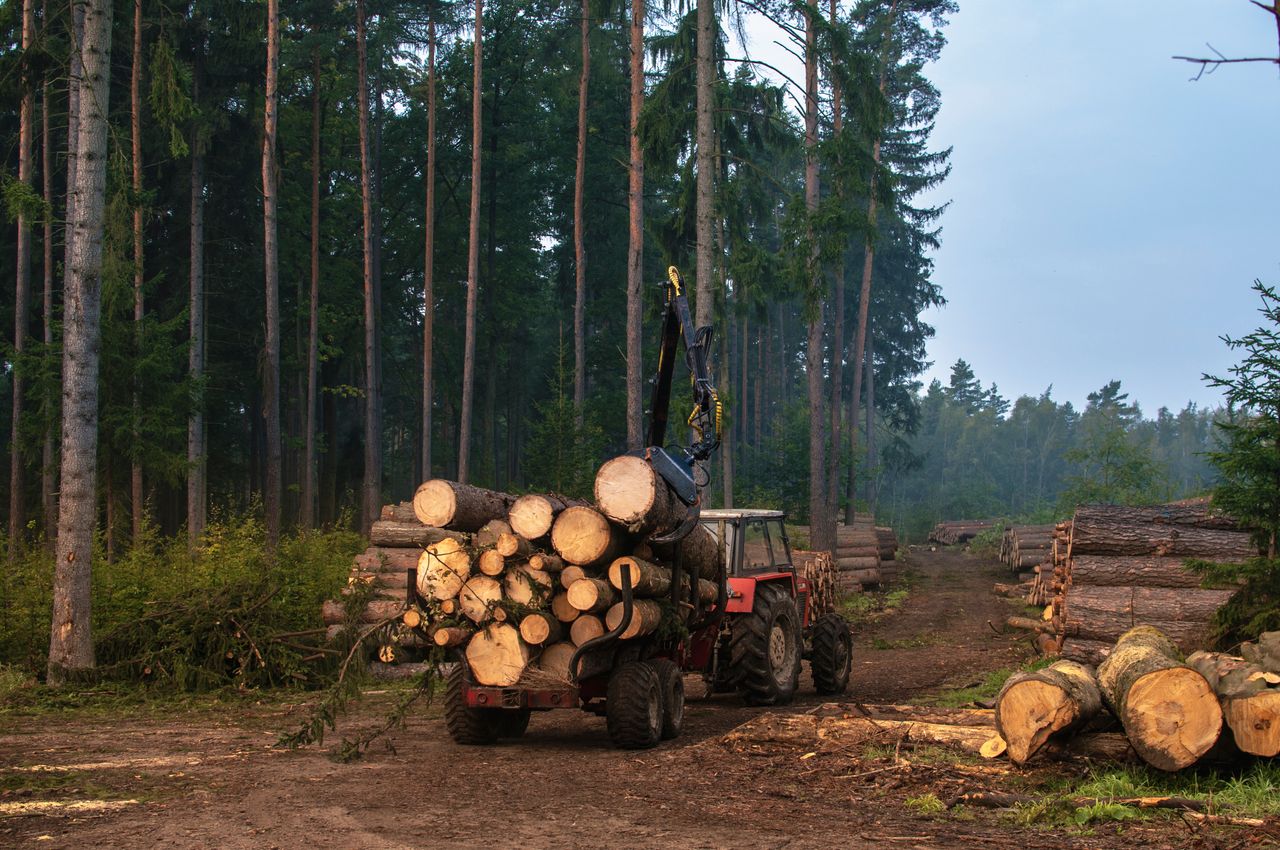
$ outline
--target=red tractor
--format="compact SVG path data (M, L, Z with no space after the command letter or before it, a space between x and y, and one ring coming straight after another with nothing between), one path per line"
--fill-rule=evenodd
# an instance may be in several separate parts
M482 744L523 735L533 711L577 707L606 716L608 732L617 747L644 749L681 733L684 708L683 673L700 672L714 691L738 691L752 705L775 705L789 703L797 690L803 658L809 658L813 681L819 693L843 693L848 686L852 647L847 626L836 613L814 613L808 582L794 570L781 510L700 510L705 464L720 442L721 407L706 366L712 328L692 329L682 278L674 267L669 269L659 367L653 383L648 446L642 454L688 509L680 526L648 541L656 546L676 544L700 522L722 546L724 568L717 577L718 598L709 610L697 604L697 583L684 577L678 555L672 565L670 609L682 612L675 627L638 639L620 640L632 619L633 601L629 577L621 581L622 620L615 628L578 646L569 665L573 681L549 686L487 687L469 681L468 665L461 658L447 679L444 716L451 736L460 744ZM696 438L689 448L664 446L677 345L683 340L694 394L694 410L687 420ZM416 601L416 582L409 580L410 597Z

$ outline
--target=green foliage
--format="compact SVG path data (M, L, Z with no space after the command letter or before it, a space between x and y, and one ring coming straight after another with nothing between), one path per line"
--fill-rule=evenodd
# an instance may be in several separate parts
M0 706L3 706L14 700L35 685L34 678L26 671L15 665L0 663Z
M32 225L43 223L52 213L42 197L33 185L24 184L8 173L2 173L0 177L0 191L7 220L16 222L20 215L26 218L27 223Z
M195 115L195 107L187 93L191 84L189 71L177 58L169 42L163 36L153 45L149 69L151 84L148 98L154 120L167 131L169 156L184 157L191 151L182 134L183 125Z
M530 479L537 482L539 490L549 490L578 498L589 497L593 491L595 473L602 461L606 444L604 433L593 417L578 409L568 391L570 374L566 366L565 350L562 343L555 381L556 391L552 401L535 403L537 416L526 452L526 467Z
M908 798L905 802L905 806L914 813L925 815L939 814L947 810L943 801L936 794L928 793L923 795Z
M968 548L970 552L980 557L997 557L1002 542L1006 524L1002 521L995 523L989 528L981 532L969 542Z

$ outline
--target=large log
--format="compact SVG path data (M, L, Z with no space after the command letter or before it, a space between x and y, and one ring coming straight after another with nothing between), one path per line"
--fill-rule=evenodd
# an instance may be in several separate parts
M656 630L661 623L662 615L661 606L653 600L637 599L633 601L632 617L627 627L620 635L620 639L631 639L649 634ZM619 602L610 607L605 616L605 627L611 631L621 624L624 611L623 603Z
M1175 771L1192 765L1217 743L1223 722L1223 715L1216 695L1203 675L1180 661L1178 650L1172 641L1158 630L1149 626L1138 626L1123 634L1109 656L1098 669L1099 686L1106 704L1121 721L1132 745L1143 760L1160 770Z
M507 566L507 559L495 549L488 549L480 553L476 561L476 565L479 572L492 577L497 577L503 574Z
M423 550L418 546L397 548L372 546L354 558L354 567L361 570L372 572L392 571L400 573L403 579L404 572L408 569L417 567L419 559Z
M603 621L600 617L589 614L583 614L573 621L569 631L569 637L574 646L582 646L588 641L604 634L606 630Z
M519 497L512 505L508 514L508 522L515 533L529 540L541 540L550 534L554 520L558 514L568 507L577 506L586 506L585 502L554 494L531 494Z
M1099 641L1074 637L1063 638L1060 648L1056 650L1056 654L1060 654L1063 658L1094 667L1100 665L1109 655L1114 645L1114 641Z
M583 578L587 577L587 572L581 567L575 565L566 567L560 571L558 579L561 586L566 592L573 583Z
M724 553L720 543L712 532L704 525L698 524L677 544L668 544L654 547L654 556L667 563L673 563L677 555L682 559L682 571L689 575L697 575L701 578L716 581L724 565Z
M868 545L848 546L838 545L833 553L835 559L858 558L880 559L880 547L873 545Z
M835 566L838 572L857 570L879 569L879 558L876 556L867 557L845 558L837 556L835 560Z
M1201 645L1208 635L1213 617L1217 610L1228 601L1235 591L1192 588L1098 587L1073 585L1066 598L1062 631L1065 635L1103 641L1114 640L1134 626L1145 623L1153 625L1165 632L1184 650Z
M515 603L528 606L541 606L552 595L553 583L550 574L532 569L526 565L520 565L509 570L504 577L503 584L506 597Z
M572 606L569 602L567 590L553 596L551 602L551 607L553 615L562 623L571 623L581 615L580 611Z
M1187 568L1181 559L1149 556L1116 556L1078 555L1073 558L1071 572L1073 583L1094 586L1133 586L1175 588L1200 588L1203 581L1202 576Z
M574 645L566 641L562 641L546 647L542 652L537 663L537 668L541 671L566 682L570 680L569 664L576 650Z
M514 685L520 678L529 662L530 652L528 645L520 638L519 630L505 623L491 623L471 638L466 647L465 656L474 680L481 685L504 687Z
M633 534L645 536L665 534L675 529L687 517L688 509L646 459L631 455L623 455L609 460L598 469L594 485L595 501L600 511L611 520L620 524Z
M838 580L848 582L855 582L861 585L879 585L882 581L881 571L877 568L870 568L868 569L840 569L837 573Z
M466 581L458 594L458 600L461 613L473 622L480 623L488 621L496 612L496 607L503 597L502 585L494 578L477 574Z
M1255 556L1259 553L1249 533L1218 528L1135 520L1129 512L1109 507L1105 510L1095 507L1079 507L1074 520L1069 555L1073 558L1083 555L1108 555L1151 556L1237 561Z
M552 527L551 542L556 551L567 563L584 567L595 566L607 563L618 554L623 544L623 534L604 515L592 508L581 506L568 507L558 515Z
M459 532L423 525L419 523L408 523L380 520L371 524L370 541L375 547L402 548L415 547L419 549L445 539L451 539L466 542L466 535Z
M1023 764L1055 734L1073 731L1081 727L1098 714L1103 705L1093 669L1064 659L1038 671L1018 673L1008 678L997 697L994 717L997 730L1006 743L1010 760L1019 765Z
M364 623L376 623L398 619L405 609L405 602L398 600L371 600L363 607L358 615L357 622ZM327 600L322 603L322 621L326 626L337 625L341 626L346 623L346 609L343 601Z
M568 602L575 608L584 613L598 613L606 610L617 601L617 594L607 582L596 578L583 578L575 581L568 591Z
M470 532L478 530L491 520L505 519L515 498L511 495L442 479L433 479L422 484L415 493L413 501L415 515L425 525Z
M608 570L608 581L615 588L621 591L624 574L628 576L633 593L639 596L662 596L670 591L672 579L671 571L661 566L633 557L621 557L613 561Z
M1280 683L1280 676L1242 658L1214 652L1196 652L1187 658L1187 664L1202 673L1220 698L1226 724L1230 728L1235 745L1244 753L1266 757L1273 757L1280 753L1280 690L1273 687Z
M419 522L414 512L412 502L401 502L393 505L385 505L382 507L379 520L418 524Z
M500 533L494 546L495 550L506 557L526 560L534 554L534 550L532 544L522 536L509 532Z
M1207 500L1199 499L1154 506L1126 506L1099 504L1078 506L1074 515L1088 523L1100 520L1130 525L1149 523L1226 530L1239 530L1238 521L1218 511L1211 509Z
M459 541L452 539L445 539L429 546L420 556L417 568L417 590L423 597L444 600L457 596L471 572L472 564L470 555Z
M563 630L559 620L552 615L542 612L536 612L526 615L521 621L519 627L521 636L529 645L543 645L559 641Z

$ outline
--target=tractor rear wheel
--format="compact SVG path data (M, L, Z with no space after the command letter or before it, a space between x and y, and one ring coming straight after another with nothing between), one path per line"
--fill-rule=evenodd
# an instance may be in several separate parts
M685 703L685 697L682 671L674 662L666 658L658 658L648 662L653 666L658 677L662 696L662 726L661 739L670 740L679 736L682 728Z
M852 647L848 624L837 614L832 613L821 616L812 628L812 649L810 659L811 672L818 695L842 694L847 691L851 671Z
M456 743L464 745L485 745L495 743L500 736L501 709L490 709L474 708L467 705L465 699L465 681L464 662L459 662L447 676L444 697L444 711L446 726L451 737Z
M663 702L658 673L652 664L637 661L625 663L615 670L608 683L606 702L606 721L608 733L615 746L624 749L645 749L653 747L659 742L663 728Z
M730 673L747 703L754 705L778 705L790 702L797 688L801 662L800 621L793 598L781 584L763 584L756 586L752 613L738 616L733 624L730 645Z

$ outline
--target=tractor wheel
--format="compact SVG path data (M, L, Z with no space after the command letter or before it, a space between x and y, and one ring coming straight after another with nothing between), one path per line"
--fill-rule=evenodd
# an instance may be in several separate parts
M736 684L748 705L778 705L790 702L797 688L801 662L801 647L799 618L794 601L785 588L777 584L763 584L756 587L752 612L737 618L733 624L730 645L730 670Z
M662 698L662 726L661 739L668 740L678 737L682 728L684 712L685 698L682 672L674 662L665 658L658 658L648 662L654 669L658 676Z
M532 711L527 709L500 709L496 720L498 736L500 738L519 738L524 736L529 724Z
M663 702L658 673L653 666L645 662L629 662L616 669L608 683L606 702L606 718L608 734L615 746L624 749L645 749L653 747L659 742L663 728Z
M818 695L842 694L847 691L850 675L852 655L851 639L847 623L838 614L826 614L819 618L812 628L812 650L810 658L811 673Z
M456 743L464 745L485 745L494 743L499 738L501 718L494 713L502 709L482 709L470 707L465 702L464 662L459 662L447 676L444 698L444 711L446 726L451 737Z

